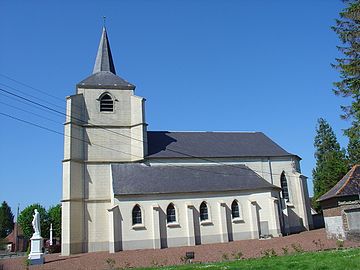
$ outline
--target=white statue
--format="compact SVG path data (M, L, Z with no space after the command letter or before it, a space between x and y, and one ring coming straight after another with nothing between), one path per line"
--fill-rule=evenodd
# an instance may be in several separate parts
M34 230L34 234L37 235L41 235L40 219L40 215L37 209L35 209L34 212L32 224Z
M43 239L41 236L40 218L40 214L36 208L34 211L33 217L32 224L34 231L34 233L30 240L31 240L31 246L30 253L28 257L30 265L43 264L44 264L43 244Z

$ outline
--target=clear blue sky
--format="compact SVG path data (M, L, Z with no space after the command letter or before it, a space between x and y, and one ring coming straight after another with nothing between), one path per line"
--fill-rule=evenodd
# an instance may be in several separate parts
M288 151L301 156L303 173L310 177L315 164L313 142L317 117L327 118L343 147L347 142L341 131L350 124L340 119L340 105L347 103L344 99L334 96L331 90L339 75L330 65L339 54L336 48L340 41L330 28L344 4L339 0L305 0L299 1L277 0L272 1L236 0L197 0L55 1L43 0L33 1L3 0L0 4L0 73L59 98L54 99L0 76L0 87L15 92L19 90L35 97L39 102L50 101L52 108L65 111L65 96L75 94L75 84L91 74L101 33L103 15L107 16L107 27L114 59L118 74L137 86L136 94L146 98L146 115L150 130L241 131L262 131ZM37 201L47 207L61 201L62 179L63 137L7 118L0 115L1 127L0 154L0 200L7 200L15 213L18 202L21 209ZM0 111L62 132L64 117L42 111L0 94ZM8 106L9 105L38 113L53 121L46 120ZM312 190L311 179L308 188Z

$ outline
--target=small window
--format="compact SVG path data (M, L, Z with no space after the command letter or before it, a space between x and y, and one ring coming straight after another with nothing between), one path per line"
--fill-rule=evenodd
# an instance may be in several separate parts
M170 223L176 222L176 211L174 206L171 202L167 208L167 222Z
M112 97L108 94L104 94L100 99L100 112L113 112L113 101Z
M235 200L234 200L231 205L231 209L232 217L233 219L240 218L240 211L238 202Z
M284 172L282 172L280 181L281 185L282 193L283 200L284 198L287 203L289 201L289 197L288 186L287 180Z
M202 202L200 206L200 220L203 221L208 220L209 218L208 212L208 208L206 202Z
M132 211L132 221L133 225L140 224L142 224L142 219L140 206L139 205L135 205Z

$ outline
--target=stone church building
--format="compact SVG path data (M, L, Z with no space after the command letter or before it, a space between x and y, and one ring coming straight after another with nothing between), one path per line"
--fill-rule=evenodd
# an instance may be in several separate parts
M106 30L104 27L92 75L77 84L76 94L67 97L67 116L65 124L63 173L62 222L62 255L99 251L113 252L132 249L156 249L179 246L190 246L208 243L215 243L271 236L275 237L309 229L312 225L306 177L301 174L300 157L286 151L261 132L192 132L148 131L145 119L145 99L135 95L135 86L116 75Z

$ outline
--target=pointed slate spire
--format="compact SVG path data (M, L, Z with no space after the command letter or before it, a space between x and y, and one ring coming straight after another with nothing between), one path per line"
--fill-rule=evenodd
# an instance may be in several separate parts
M115 67L113 61L109 43L105 26L104 25L102 32L102 34L98 49L97 55L93 71L93 75L94 74L98 72L105 71L113 72L111 73L116 74Z

